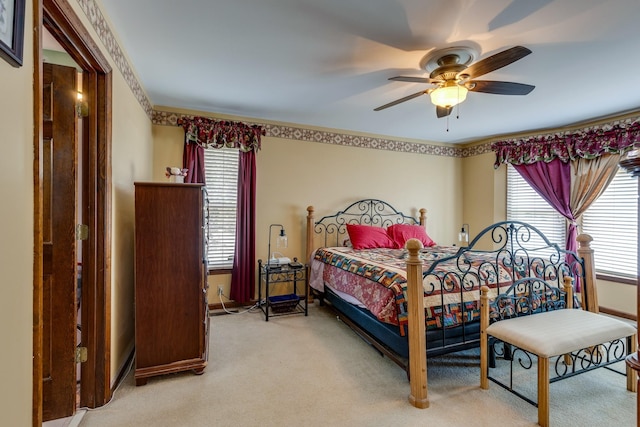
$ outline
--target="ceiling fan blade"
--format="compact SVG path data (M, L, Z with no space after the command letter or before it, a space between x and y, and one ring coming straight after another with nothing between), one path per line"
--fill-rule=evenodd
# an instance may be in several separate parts
M436 106L436 114L438 118L442 118L447 116L450 115L453 109L453 107L446 107Z
M479 80L474 80L470 83L473 85L469 90L475 92L489 93L493 94L508 95L525 95L531 92L536 87L532 85L511 82Z
M402 98L398 99L387 104L381 106L374 109L374 111L379 111L396 105L401 103L412 99L424 94L428 94L428 91L421 91L416 93L415 93Z
M387 80L398 81L406 82L421 83L434 83L433 79L421 77L395 76L397 77L392 77Z
M508 65L532 53L530 49L520 46L516 46L483 59L471 65L457 75L468 74L471 79L475 78Z

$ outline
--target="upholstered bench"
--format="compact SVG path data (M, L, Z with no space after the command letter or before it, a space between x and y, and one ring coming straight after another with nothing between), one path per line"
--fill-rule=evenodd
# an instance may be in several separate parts
M572 308L573 295L571 279L565 280L564 290L553 288L538 278L524 278L513 284L507 292L489 300L489 288L483 286L481 298L481 389L488 389L490 379L535 405L537 404L513 390L510 385L504 384L489 376L488 356L497 342L503 342L505 358L509 358L517 348L537 357L537 391L538 425L545 427L549 426L549 384L558 380L624 360L625 356L636 350L636 328L629 324L604 315ZM626 367L627 390L636 391L636 372ZM563 358L555 363L556 374L550 381L549 360L556 357Z

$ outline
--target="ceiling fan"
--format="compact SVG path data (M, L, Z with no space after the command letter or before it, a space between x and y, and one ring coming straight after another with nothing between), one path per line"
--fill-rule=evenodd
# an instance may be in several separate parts
M425 94L430 95L431 101L436 107L436 114L438 118L446 117L451 113L454 106L464 101L469 91L505 95L525 95L531 92L536 86L512 82L483 80L474 80L478 77L506 66L532 53L530 49L520 46L516 46L478 61L469 65L475 57L471 49L464 47L453 47L433 52L424 57L421 62L421 67L430 72L429 77L414 77L400 76L388 78L390 80L417 83L425 83L434 85L435 87L412 94L376 108L373 111L380 111Z

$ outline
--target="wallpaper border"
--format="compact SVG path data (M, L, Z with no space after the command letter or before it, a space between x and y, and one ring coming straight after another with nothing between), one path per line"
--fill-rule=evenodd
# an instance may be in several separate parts
M262 126L266 132L265 136L270 137L312 142L380 150L449 157L464 157L468 155L477 155L491 150L490 144L468 148L460 148L456 147L403 141L378 137L373 137L312 129L296 126L243 121L248 124ZM169 126L177 126L178 119L183 118L191 119L195 115L191 115L168 111L153 110L152 123L156 125ZM202 113L203 116L215 118L215 116Z

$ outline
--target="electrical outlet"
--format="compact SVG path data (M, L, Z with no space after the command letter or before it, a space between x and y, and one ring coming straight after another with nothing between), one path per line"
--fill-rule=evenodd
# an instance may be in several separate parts
M223 295L223 287L220 285L218 285L218 295Z

